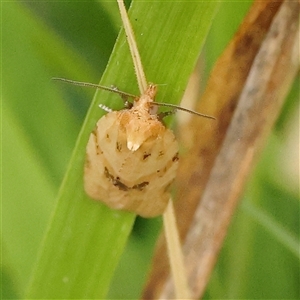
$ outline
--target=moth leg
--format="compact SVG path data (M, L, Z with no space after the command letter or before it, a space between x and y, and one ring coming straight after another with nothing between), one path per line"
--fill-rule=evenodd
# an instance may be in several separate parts
M112 109L102 104L99 104L99 107L105 111L109 113L113 111Z
M124 103L124 107L125 109L129 109L133 107L133 103L128 100L128 96L121 93L117 87L112 85L111 88L117 92L120 92L119 94L121 97Z
M176 113L176 109L173 110L164 112L161 112L157 114L158 120L163 121L163 117L164 118L168 116L172 115Z

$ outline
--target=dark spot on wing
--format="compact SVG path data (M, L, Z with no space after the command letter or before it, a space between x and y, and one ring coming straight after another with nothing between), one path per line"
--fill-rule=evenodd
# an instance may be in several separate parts
M158 155L159 157L164 155L164 152L162 151L160 151Z
M109 172L107 168L105 166L104 171L105 177L109 179L113 180L114 178Z
M128 187L119 180L117 179L116 179L112 181L114 186L118 187L120 189L118 190L127 191L131 188Z
M179 160L179 156L177 152L176 154L172 159L173 162L175 162Z
M151 153L144 153L143 158L144 161L147 157L151 156Z
M119 151L119 153L122 149L122 144L118 142L117 141L116 146L117 151Z
M119 190L126 191L133 189L141 191L150 183L148 182L143 182L135 185L131 187L129 187L123 183L122 182L118 176L116 177L115 177L109 173L108 169L105 166L104 171L105 177L109 179L112 183L115 186L119 188Z
M95 144L96 152L97 156L98 155L103 153L101 149L100 148L98 140L98 138L97 134L96 129L90 134L93 136Z
M143 182L139 184L133 186L132 189L134 189L142 191L144 188L145 187L149 184L149 182L145 182L147 181Z

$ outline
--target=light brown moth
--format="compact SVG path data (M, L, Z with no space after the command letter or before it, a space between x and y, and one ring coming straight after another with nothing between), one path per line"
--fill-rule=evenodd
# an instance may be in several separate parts
M167 106L173 109L171 113L179 109L191 113L213 119L213 117L189 110L172 104L160 103L154 101L157 89L155 85L147 83L132 29L122 0L117 0L137 76L138 85L142 95L138 97L118 90L90 83L81 82L60 78L52 78L54 79L82 86L94 87L120 94L124 100L131 96L134 100L131 108L118 111L114 111L102 106L108 113L97 122L95 130L90 135L86 149L86 162L84 168L84 188L87 194L92 198L103 202L111 208L116 209L130 211L144 217L154 217L164 213L170 198L169 187L175 178L178 164L178 144L172 131L162 123L162 116L170 113L157 114L157 106Z
M84 187L86 192L91 198L102 201L112 208L131 211L144 217L154 217L163 213L170 197L169 192L169 187L175 177L178 163L178 144L172 131L164 126L156 113L152 114L153 107L152 103L156 93L156 86L150 84L144 94L135 99L132 108L110 112L104 116L97 122L96 129L91 133L86 150L87 157L84 172Z
M131 211L143 217L153 217L163 214L170 198L169 187L175 178L178 164L178 144L173 132L163 124L162 117L179 109L196 115L214 119L213 117L171 104L154 102L157 89L156 85L150 83L144 93L139 97L110 88L90 83L81 82L60 78L52 78L54 79L82 86L94 87L120 94L128 105L127 97L134 98L132 107L118 111L113 111L101 105L108 113L97 122L96 127L90 135L86 149L86 162L84 168L84 189L91 198L101 201L113 209ZM157 106L167 106L173 108L171 112L157 114Z

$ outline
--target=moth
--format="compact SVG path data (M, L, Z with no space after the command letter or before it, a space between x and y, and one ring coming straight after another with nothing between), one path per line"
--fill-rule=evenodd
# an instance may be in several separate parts
M112 208L131 211L144 217L154 217L163 213L169 200L169 187L175 177L178 163L178 144L172 131L164 126L156 114L151 114L151 104L156 93L156 85L149 85L145 93L134 101L132 108L110 112L98 121L95 130L91 133L86 150L86 162L84 170L84 187L86 192L91 198L102 201Z
M84 168L84 190L93 199L101 201L113 209L130 211L147 218L163 214L170 198L170 193L169 189L176 176L176 172L178 165L178 144L173 132L164 125L162 117L171 113L178 109L209 118L213 117L189 110L175 105L155 102L155 97L157 90L157 86L150 83L144 93L139 97L118 90L89 83L81 82L60 78L52 79L63 81L82 86L90 86L103 89L120 94L125 101L127 108L119 111L112 111L108 108L101 105L108 113L97 122L96 127L90 135L86 149L86 160ZM171 107L173 111L160 114L157 113L157 106L166 106ZM128 102L129 97L134 99L133 103Z

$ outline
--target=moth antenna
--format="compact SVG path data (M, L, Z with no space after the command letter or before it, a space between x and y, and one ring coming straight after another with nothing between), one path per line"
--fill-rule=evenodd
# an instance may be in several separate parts
M183 111L199 116L207 118L216 120L216 118L212 116L200 113L186 108L184 108L180 106L173 104L167 103L151 102L152 105L168 107L173 108L175 110L179 110Z
M132 94L121 91L120 91L116 88L115 87L113 88L108 87L97 84L96 84L85 82L76 81L64 78L53 77L52 80L60 81L75 85L79 86L97 88L95 89L100 89L112 92L120 95L123 97L137 98L137 96Z

